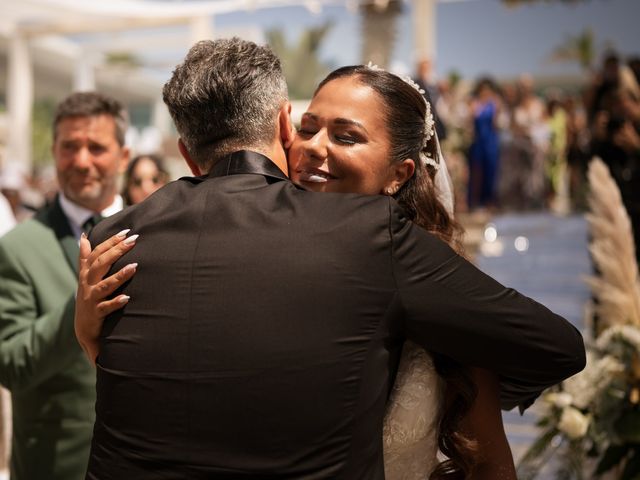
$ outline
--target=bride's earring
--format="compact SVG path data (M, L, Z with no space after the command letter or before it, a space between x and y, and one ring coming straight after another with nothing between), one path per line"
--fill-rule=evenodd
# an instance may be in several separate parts
M399 190L399 186L397 185L395 186L387 187L384 189L384 193L389 196L391 196L395 194Z

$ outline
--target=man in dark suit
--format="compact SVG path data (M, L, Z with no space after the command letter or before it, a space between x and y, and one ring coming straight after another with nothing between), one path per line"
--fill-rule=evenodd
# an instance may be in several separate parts
M267 48L236 39L196 43L164 88L164 97L180 135L179 148L195 176L170 183L145 201L98 225L90 239L94 246L127 227L139 235L136 247L114 264L114 271L134 261L140 268L122 292L131 298L125 307L106 318L99 342L96 419L88 479L363 479L383 479L381 419L405 337L463 362L495 370L502 376L502 399L505 407L528 403L544 388L582 369L585 351L578 331L542 306L498 284L454 253L448 246L408 221L399 207L387 197L304 192L288 181L284 147L293 139L286 86L277 57ZM96 338L79 335L80 340L94 360Z
M75 93L58 105L53 128L53 152L61 192L53 203L0 238L0 383L11 391L13 407L13 426L11 478L15 480L79 480L85 476L94 418L95 372L76 343L73 326L74 297L77 281L78 242L84 223L93 223L95 214L106 216L122 209L122 200L117 193L117 178L127 165L128 151L123 142L127 126L126 113L117 101L97 93Z

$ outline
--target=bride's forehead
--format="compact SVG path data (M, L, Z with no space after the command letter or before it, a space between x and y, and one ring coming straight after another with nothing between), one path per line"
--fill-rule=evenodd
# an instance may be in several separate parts
M333 99L348 97L353 101L366 101L377 100L378 95L371 87L363 83L356 76L350 76L335 79L325 84L315 95L314 99L331 101Z
M351 77L333 80L324 85L317 93L312 100L310 106L310 110L329 115L351 116L358 117L365 116L370 118L381 116L384 108L384 106L378 94L370 87L358 81Z

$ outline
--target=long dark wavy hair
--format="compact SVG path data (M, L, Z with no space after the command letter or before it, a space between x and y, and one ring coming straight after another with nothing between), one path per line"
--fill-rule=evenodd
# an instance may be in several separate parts
M415 173L399 190L393 197L404 207L409 217L413 222L444 241L460 254L464 254L461 239L463 232L461 227L452 217L439 199L434 179L437 169L431 165L426 165L419 160L421 151L439 162L437 142L434 135L425 145L425 118L427 103L418 90L392 73L360 65L339 68L328 75L318 86L316 93L325 85L335 79L353 77L376 92L385 106L384 113L390 140L390 162L401 162L409 158L415 161ZM467 369L442 355L432 354L437 372L445 380L446 388L445 402L439 423L438 440L439 449L449 458L437 466L430 476L430 480L455 480L468 478L474 466L474 459L477 449L475 441L464 435L461 426L461 420L469 410L476 396L476 388Z

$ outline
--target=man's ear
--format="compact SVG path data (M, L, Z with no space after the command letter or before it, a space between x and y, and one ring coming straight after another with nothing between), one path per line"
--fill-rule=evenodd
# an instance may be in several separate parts
M122 147L121 152L121 159L120 163L118 167L118 172L123 174L126 170L130 160L130 149L127 147Z
M199 165L193 160L187 148L180 137L178 140L178 147L181 154L185 160L189 168L194 176L200 176L204 173L201 169Z
M280 109L278 120L279 124L279 129L280 139L284 148L289 149L292 143L295 136L295 128L291 119L291 107L292 109L291 102L287 101L283 103Z

